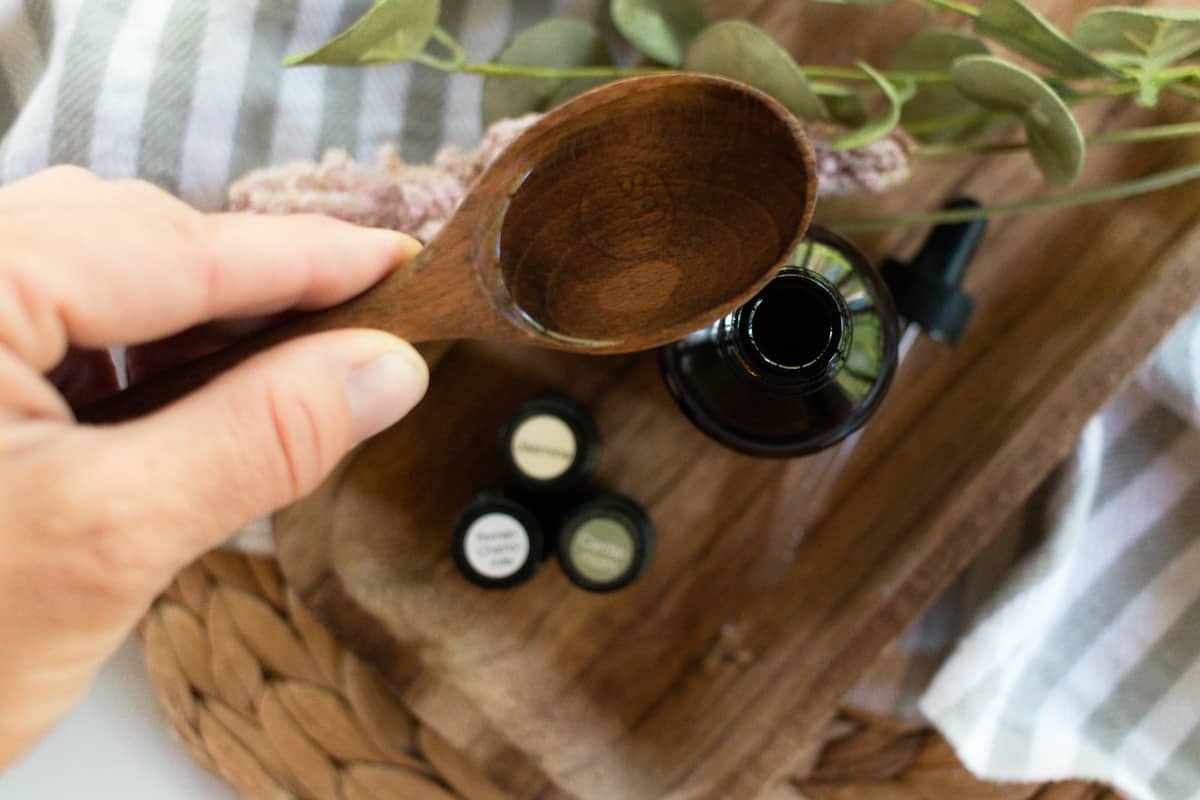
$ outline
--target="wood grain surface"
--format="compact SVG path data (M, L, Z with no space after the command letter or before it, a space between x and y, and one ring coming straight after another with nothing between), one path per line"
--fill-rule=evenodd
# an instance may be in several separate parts
M276 519L281 563L289 581L341 640L382 671L420 717L514 798L754 798L802 765L841 697L873 659L945 587L1072 446L1085 422L1127 378L1178 318L1200 299L1200 232L1194 186L1132 200L994 221L966 286L980 300L975 318L956 350L921 341L902 365L889 396L827 493L826 458L767 463L728 453L692 429L670 402L650 355L594 358L498 344L459 344L437 365L429 396L411 417L357 452L317 494ZM657 558L643 580L617 595L593 597L572 588L552 564L516 592L487 594L456 577L449 559L449 523L465 497L497 479L496 429L519 402L547 387L563 391L591 406L607 439L601 479L648 504L660 531ZM855 30L855 50L885 64L889 43L926 21L921 10L900 5L885 11L806 4L780 18L782 3L758 2L746 9L771 23L804 62L838 61L847 41L829 30ZM817 220L936 206L953 192L996 202L1031 196L1042 188L1032 164L1020 155L924 168L918 180L886 196L824 206ZM1095 149L1088 156L1085 183L1114 182L1200 159L1200 148L1186 142ZM1081 110L1088 131L1182 119L1184 105L1153 111L1101 102ZM910 254L925 230L855 238L873 256ZM1098 2L1039 2L1048 16L1061 21Z

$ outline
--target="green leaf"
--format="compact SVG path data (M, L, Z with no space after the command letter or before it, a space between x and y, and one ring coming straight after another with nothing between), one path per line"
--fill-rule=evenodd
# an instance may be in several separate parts
M989 51L985 43L973 36L958 31L934 29L920 32L907 41L898 52L893 65L896 70L907 72L948 72L954 61L968 55L987 55ZM908 126L935 120L965 118L981 109L965 97L952 84L925 83L918 85L916 95L903 106L901 124ZM952 125L938 128L920 137L923 141L938 142L962 137L979 129L981 124Z
M818 0L816 1L828 4L843 5L877 6L876 7L889 5L892 0Z
M868 122L856 130L833 139L829 146L834 150L844 150L867 145L886 137L899 123L902 102L898 91L884 76L864 62L859 61L858 65L880 89L888 103L887 111L877 119Z
M1188 9L1139 9L1116 7L1105 7L1090 11L1079 18L1072 33L1072 40L1081 47L1107 53L1112 60L1136 68L1141 89L1138 100L1139 104L1150 107L1157 105L1158 94L1157 73L1174 64L1200 53L1200 11Z
M643 53L661 63L677 67L681 64L688 45L712 21L705 7L697 0L611 0L611 14L613 23L623 37Z
M704 30L689 46L682 64L683 70L727 77L749 84L774 97L799 117L808 120L827 120L827 111L792 57L762 30L746 22L732 20L717 23Z
M814 81L810 83L811 88L821 97L830 118L842 124L852 127L858 127L862 125L869 119L869 115L864 97L858 92L837 84Z
M969 55L985 55L990 53L987 45L977 37L959 31L947 29L932 29L918 32L906 42L897 53L894 63L897 69L904 71L947 71L956 59Z
M975 31L1043 66L1053 70L1060 76L1066 78L1098 77L1113 74L1108 67L1075 45L1048 21L1020 0L988 0L974 24Z
M915 96L918 90L918 83L912 79L901 77L892 78L892 84L896 91L897 98L901 107L912 100Z
M1101 7L1086 13L1079 18L1072 33L1072 40L1081 47L1093 50L1136 55L1160 54L1174 63L1200 52L1200 10L1184 9L1142 9L1119 7Z
M290 55L283 60L284 66L319 64L351 65L410 60L416 58L423 50L434 32L440 12L440 0L380 0L347 29L314 51Z
M612 65L612 57L601 35L592 24L582 19L561 17L548 19L518 33L501 50L493 60L495 64L547 68L569 68ZM482 92L482 118L485 126L499 119L518 116L533 111L543 111L607 79L581 79L487 75Z
M1071 112L1055 91L1039 77L1020 67L990 56L967 56L956 61L950 72L955 86L966 96L986 109L1010 113L1021 116L1032 156L1045 177L1054 184L1067 184L1077 178L1082 168L1085 149L1084 138Z

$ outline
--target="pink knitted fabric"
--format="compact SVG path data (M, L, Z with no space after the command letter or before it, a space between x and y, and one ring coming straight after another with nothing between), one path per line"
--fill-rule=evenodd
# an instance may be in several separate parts
M426 243L433 238L449 218L474 182L502 150L540 117L537 113L497 122L487 130L479 146L466 152L454 147L442 147L431 165L412 165L402 162L389 145L381 148L373 165L358 164L344 150L328 150L320 163L298 162L252 171L232 184L228 193L231 210L275 214L315 212L374 227L388 228L408 233ZM818 139L813 138L818 174L818 192L823 196L882 191L908 179L913 142L899 130L876 143L847 151L834 151Z
M887 136L868 145L844 151L833 151L826 142L810 135L817 167L819 196L838 196L862 192L879 193L905 182L911 177L911 160L916 148L916 142L899 128Z
M300 161L252 171L232 184L229 191L230 210L274 214L316 212L373 227L389 228L407 233L426 243L434 237L455 210L468 189L493 159L540 115L532 114L516 119L499 121L489 128L480 146L469 152L446 146L437 154L433 165L412 165L401 162L390 145L380 148L374 166L357 163L344 150L329 150L318 164Z

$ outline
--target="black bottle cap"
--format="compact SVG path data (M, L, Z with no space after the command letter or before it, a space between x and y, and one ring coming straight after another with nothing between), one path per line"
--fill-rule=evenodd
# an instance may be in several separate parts
M560 566L571 581L585 590L599 593L612 592L628 586L645 571L652 557L655 540L655 529L647 513L639 504L627 497L605 492L580 505L565 518L558 534L557 553Z
M546 396L529 401L520 406L501 432L500 441L501 458L508 473L517 484L528 490L559 490L584 483L595 469L600 453L599 435L592 417L577 404L566 398L558 396Z
M541 524L533 511L506 493L493 489L481 492L472 497L460 515L455 525L452 547L452 555L457 568L470 581L481 588L500 589L515 586L532 578L545 560L545 540Z
M914 259L906 265L893 260L885 261L881 271L892 292L898 314L906 321L917 324L933 339L949 343L958 342L974 310L974 301L960 290L962 281L986 228L985 218L958 223L946 223L935 227ZM976 200L960 197L943 206L949 210L981 207Z

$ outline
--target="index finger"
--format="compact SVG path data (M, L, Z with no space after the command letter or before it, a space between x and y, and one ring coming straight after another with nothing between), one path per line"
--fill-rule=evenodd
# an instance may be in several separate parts
M391 231L364 228L320 215L266 216L228 213L205 215L145 184L89 182L77 187L70 203L38 209L27 193L21 211L0 217L0 341L42 372L59 362L69 342L85 348L156 340L209 320L267 314L292 308L309 309L335 304L358 294L421 249L416 239Z

